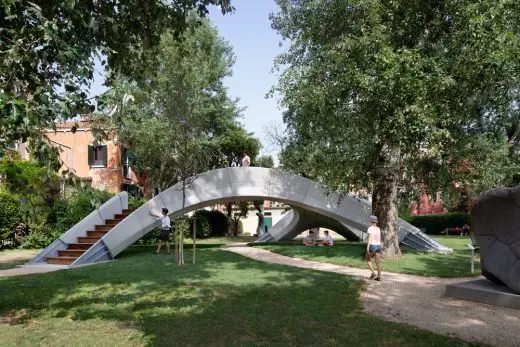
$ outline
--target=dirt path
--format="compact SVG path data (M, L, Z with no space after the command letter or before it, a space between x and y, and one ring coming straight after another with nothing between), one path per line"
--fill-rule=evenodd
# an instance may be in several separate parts
M383 281L379 282L367 280L367 288L362 294L365 312L382 317L386 320L401 323L408 323L433 332L447 336L459 337L464 340L481 342L496 346L520 346L520 311L482 304L454 299L444 296L445 286L448 283L465 282L467 278L448 279L416 276L392 273L384 273ZM365 270L287 257L268 251L240 244L232 244L223 248L227 250L257 260L267 262L368 278L369 272Z
M57 268L47 267L17 267L0 271L0 277L15 276L20 275L24 275L36 273L41 273L55 271L57 270ZM8 252L4 254L0 254L0 264L5 263L10 263L20 261L29 260L35 256L39 251L14 251L12 252Z
M2 252L3 254L0 253L0 263L5 263L19 261L24 260L28 260L35 256L39 252L37 251L7 251L6 253Z

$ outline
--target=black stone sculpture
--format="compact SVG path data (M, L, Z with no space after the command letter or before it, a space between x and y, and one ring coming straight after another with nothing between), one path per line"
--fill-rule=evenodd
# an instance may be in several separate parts
M471 228L480 246L481 266L483 276L496 283L503 283L520 294L520 186L512 188L500 188L487 191L481 195L472 208L471 217Z

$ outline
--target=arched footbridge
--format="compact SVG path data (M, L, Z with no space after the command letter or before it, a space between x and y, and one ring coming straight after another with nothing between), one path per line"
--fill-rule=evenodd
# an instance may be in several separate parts
M164 207L170 211L170 218L199 209L233 200L267 200L281 202L293 207L284 217L257 241L266 242L291 239L303 231L313 227L329 228L350 239L366 239L367 219L371 212L370 202L351 196L341 196L335 193L328 193L324 186L302 177L273 169L250 167L231 167L206 172L190 180L191 184L186 188L186 203L183 209L182 183L177 184L162 192L135 211L127 211L128 197L125 192L119 193L64 234L28 263L28 265L49 263L73 266L95 263L114 259L118 254L158 226L160 222L149 214L150 210L160 211ZM399 241L410 248L440 252L450 252L451 250L441 245L407 222L399 220Z

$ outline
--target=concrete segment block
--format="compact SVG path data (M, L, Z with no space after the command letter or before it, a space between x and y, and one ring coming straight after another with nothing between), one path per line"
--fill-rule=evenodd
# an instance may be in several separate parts
M340 204L335 212L338 216L342 216L346 219L341 221L350 225L354 227L359 230L363 230L365 233L368 226L368 218L371 213L371 207L361 202L356 199L349 196L342 197L342 199Z
M201 201L207 202L222 199L228 197L233 199L233 192L231 186L228 170L226 169L219 169L213 171L197 175L197 176L193 181L192 185L197 197Z
M77 242L77 237L86 236L86 230L94 230L96 225L104 224L104 221L96 209L94 211L70 229L67 232L60 236L60 240L68 244Z
M151 209L155 213L161 214L162 207L165 207L159 197L155 197L155 198L149 201L131 214L131 216L136 217L139 221L142 226L145 227L153 225L155 227L157 227L161 224L158 218L151 215L150 214Z
M141 222L137 214L133 213L119 223L107 234L102 238L106 245L113 255L114 255L120 252L114 252L114 250L120 249L124 249L129 246L134 242L132 238L135 234L139 239L141 232L145 226ZM139 208L142 209L143 207Z
M335 212L339 206L341 202L341 197L337 194L333 192L328 192L325 186L315 182L312 182L309 186L303 202L305 205L309 205L317 207L328 211Z
M270 183L269 196L273 198L277 198L284 201L303 201L309 187L311 181L302 177L289 174L285 172L273 170L270 177Z
M233 192L233 196L246 198L249 197L268 197L270 186L270 169L263 168L239 167L234 168L228 168L229 177L231 186Z
M367 218L371 211L370 206L364 201L347 196L340 197L336 194L328 194L323 186L301 177L271 169L251 167L247 168L239 167L220 169L198 175L186 189L186 208L182 211L182 181L162 192L156 197L127 217L102 238L113 257L159 225L158 220L148 214L151 208L159 212L162 207L168 208L171 217L199 208L232 199L272 199L282 201L299 209L297 215L288 216L283 230L283 224L278 225L279 233L275 225L270 231L275 233L277 238L295 234L310 227L321 226L335 230L345 236L362 235L367 227ZM106 209L107 218L113 218L114 211ZM405 224L400 226L406 232L411 230L409 225ZM121 200L118 207L122 207Z
M122 204L124 199L128 200L128 196L126 192L122 192L117 194L100 207L97 209L103 220L109 219L113 219L115 215L121 213L124 205ZM101 223L102 224L105 222Z
M180 213L182 209L183 199L182 184L177 184L160 193L159 197L160 196L163 202L172 214L176 213ZM186 187L186 198L185 207L188 208L193 205L199 204L201 202L196 193L193 189L193 187Z

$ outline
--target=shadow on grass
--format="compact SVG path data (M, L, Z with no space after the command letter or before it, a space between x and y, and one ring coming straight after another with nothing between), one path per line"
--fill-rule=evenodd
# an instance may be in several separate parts
M47 318L59 322L51 331L31 330L29 325L24 329L32 334L48 334L59 337L70 321L114 321L124 327L142 330L142 344L157 346L186 345L342 345L349 343L364 345L392 345L415 346L425 345L448 346L464 346L462 341L431 334L409 326L385 322L363 313L359 296L362 282L351 277L253 261L247 258L211 247L200 249L197 265L190 264L191 252L186 252L186 265L182 268L175 265L173 255L153 255L153 247L130 247L116 262L51 273L5 278L0 278L0 317L15 312L23 312L26 316L19 324L32 320L42 321ZM91 331L75 331L71 334L92 334L92 342L96 342L96 333ZM102 331L105 326L99 325L98 330ZM377 325L382 329L373 329Z

